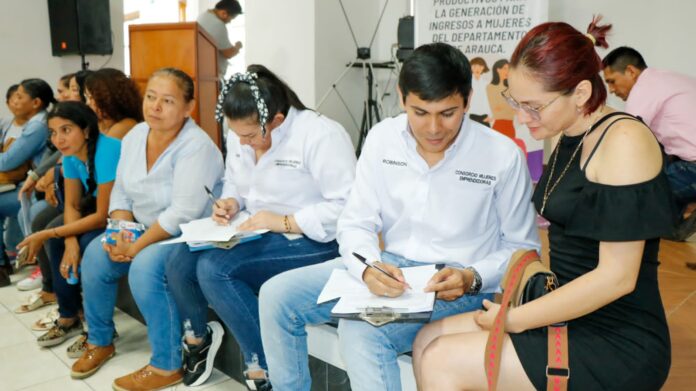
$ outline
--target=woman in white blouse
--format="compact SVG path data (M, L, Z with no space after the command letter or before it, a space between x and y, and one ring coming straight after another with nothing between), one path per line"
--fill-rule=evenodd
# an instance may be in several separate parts
M218 104L219 120L224 115L231 130L227 138L226 168L222 196L213 208L213 220L225 225L239 213L249 213L250 217L240 228L244 230L269 229L258 239L241 244L229 250L215 249L202 252L200 256L186 254L167 263L167 277L172 287L182 321L190 321L194 336L184 341L184 384L197 385L205 382L210 373L222 330L217 322L206 327L207 301L234 334L241 347L246 365L246 375L252 389L266 389L270 386L265 379L266 362L261 342L257 295L262 284L273 276L288 270L333 259L338 256L338 246L335 240L337 219L347 199L354 179L355 157L351 140L341 125L305 107L294 92L272 72L260 65L251 65L246 73L233 75L223 88ZM198 365L207 359L207 365Z
M193 80L185 73L175 68L162 68L152 75L144 92L143 111L145 122L137 125L124 137L109 209L110 218L142 223L147 229L135 242L128 242L126 232L119 233L116 245L102 244L101 236L91 242L85 252L82 272L85 314L89 329L87 350L72 367L72 378L85 378L96 372L115 352L112 340L114 329L113 315L119 278L127 274L134 298L147 323L152 356L149 364L135 372L115 380L114 390L154 390L181 382L181 330L178 313L164 276L165 263L175 251L186 250L184 245L158 245L157 242L179 234L179 224L203 217L209 201L204 192L204 185L213 188L219 181L223 172L223 161L220 151L205 132L189 117L194 105Z

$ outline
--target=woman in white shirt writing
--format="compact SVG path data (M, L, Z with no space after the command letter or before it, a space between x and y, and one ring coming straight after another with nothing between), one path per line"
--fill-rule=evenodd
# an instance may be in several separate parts
M218 116L221 121L223 112L231 131L227 138L227 155L222 196L213 208L213 219L221 224L227 224L241 213L249 213L249 219L240 226L241 230L271 230L258 239L241 244L229 250L216 249L204 251L199 257L190 253L167 263L167 274L183 321L189 320L195 336L184 341L184 384L202 384L209 376L223 329L216 322L206 328L207 300L231 331L241 347L246 365L246 375L252 389L270 389L264 372L267 368L260 335L257 295L262 284L273 276L288 270L325 261L338 256L338 246L335 240L337 219L347 199L354 177L355 157L349 136L340 124L305 107L294 92L272 72L260 65L250 65L246 73L234 74L223 88L218 104ZM206 365L196 365L206 359Z

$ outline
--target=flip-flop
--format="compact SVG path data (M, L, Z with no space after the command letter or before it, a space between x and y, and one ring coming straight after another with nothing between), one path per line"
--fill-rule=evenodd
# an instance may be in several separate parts
M54 304L57 302L56 299L50 300L44 300L40 293L33 293L27 298L26 302L14 310L15 313L27 313L48 305Z
M45 316L39 319L34 323L32 324L31 329L35 331L47 331L54 323L59 317L58 309L54 308L45 314Z

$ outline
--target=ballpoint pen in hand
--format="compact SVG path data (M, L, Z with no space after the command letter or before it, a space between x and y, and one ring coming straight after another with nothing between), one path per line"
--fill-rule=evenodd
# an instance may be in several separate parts
M213 195L212 191L206 186L204 184L204 188L207 194L215 206L220 209L224 209L217 203L217 201Z
M408 288L410 288L409 284L405 281L401 281L397 278L391 274L380 267L372 263L367 262L367 259L361 255L355 252L352 252L352 255L356 257L357 259L368 267L369 267L373 268L386 275L392 279L398 282L403 284Z

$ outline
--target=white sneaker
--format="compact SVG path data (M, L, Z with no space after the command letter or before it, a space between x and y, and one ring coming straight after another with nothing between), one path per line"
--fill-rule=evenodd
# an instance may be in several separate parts
M17 283L17 289L21 291L25 291L37 289L42 286L42 274L40 268L37 266L31 275Z

